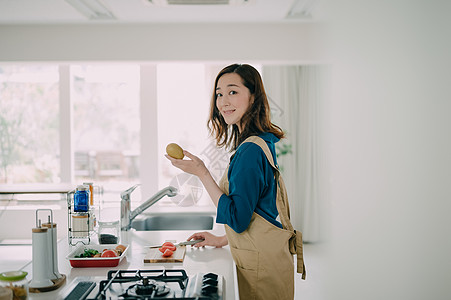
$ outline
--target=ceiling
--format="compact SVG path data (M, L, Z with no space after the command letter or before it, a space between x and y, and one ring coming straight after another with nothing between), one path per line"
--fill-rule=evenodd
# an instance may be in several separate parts
M198 23L225 22L306 22L314 20L318 15L318 0L0 0L0 25L13 24L82 24L105 23L179 23L194 22ZM83 3L91 7L101 7L95 12L87 11ZM104 7L107 11L98 11Z

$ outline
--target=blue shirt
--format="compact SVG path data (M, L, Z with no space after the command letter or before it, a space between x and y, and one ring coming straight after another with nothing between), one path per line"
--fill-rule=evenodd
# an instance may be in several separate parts
M281 223L276 220L278 214L276 203L277 189L272 168L260 146L253 143L248 142L240 145L236 151L234 156L230 163L228 172L229 188L229 195L222 194L218 202L216 222L229 225L235 232L240 233L247 229L250 223L253 212L258 214L271 223L278 227L282 228ZM273 157L275 165L277 165L275 149L275 143L279 141L277 137L271 133L263 133L259 135L268 145Z

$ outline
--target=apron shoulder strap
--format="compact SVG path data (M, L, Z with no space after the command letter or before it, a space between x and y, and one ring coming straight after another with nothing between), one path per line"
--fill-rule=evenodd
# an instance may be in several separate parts
M278 171L278 167L274 164L274 160L270 150L266 142L261 138L257 136L250 136L244 141L243 142L243 143L250 142L254 143L261 147L265 154L272 168Z
M277 207L283 227L288 230L294 232L293 226L290 221L290 213L287 193L286 188L278 167L274 164L274 160L271 152L266 142L261 138L257 136L250 136L242 143L249 142L254 143L261 147L265 154L268 161L272 167L277 185L277 196L276 203Z
M247 142L251 142L256 144L261 147L265 154L268 161L273 169L277 185L277 195L276 204L280 217L283 228L294 233L289 242L290 252L297 255L297 273L302 273L302 279L306 279L306 271L303 256L303 251L302 232L294 230L290 220L290 215L288 199L286 188L278 167L274 164L274 160L270 150L266 142L261 138L257 136L251 136L246 139L243 143Z

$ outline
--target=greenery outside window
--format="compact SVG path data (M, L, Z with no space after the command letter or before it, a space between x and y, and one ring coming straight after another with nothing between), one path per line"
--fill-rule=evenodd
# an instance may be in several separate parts
M8 65L0 67L0 184L33 183L60 183L59 134L59 78L57 65Z

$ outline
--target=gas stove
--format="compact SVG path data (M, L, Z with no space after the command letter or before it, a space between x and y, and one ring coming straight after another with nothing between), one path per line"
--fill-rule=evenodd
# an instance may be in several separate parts
M176 299L217 300L225 300L225 286L224 278L220 275L212 273L198 273L193 276L189 277L184 269L160 269L158 270L112 270L107 273L107 278L99 281L89 280L78 280L75 286L71 288L64 300L70 300L74 299L99 300L160 299Z

